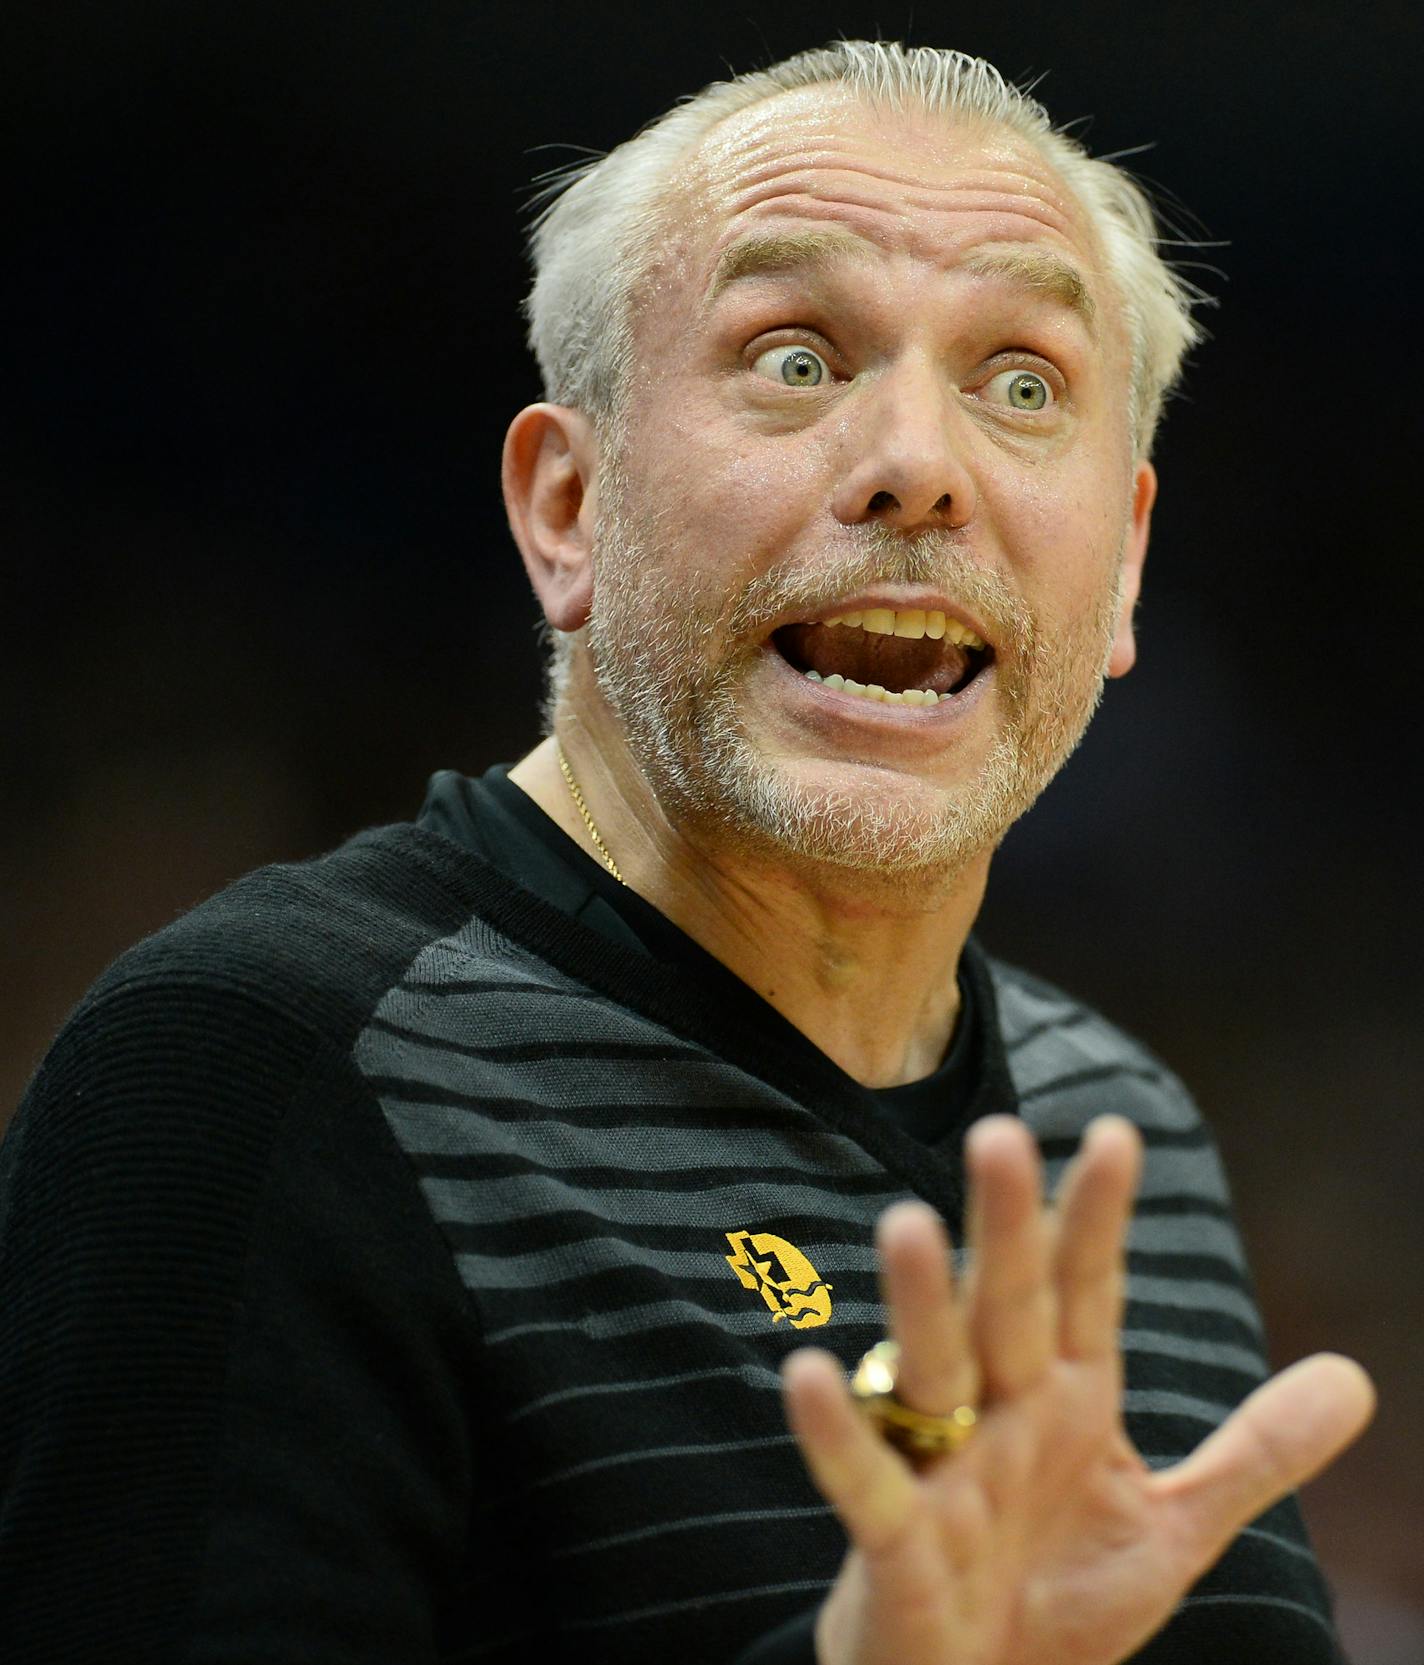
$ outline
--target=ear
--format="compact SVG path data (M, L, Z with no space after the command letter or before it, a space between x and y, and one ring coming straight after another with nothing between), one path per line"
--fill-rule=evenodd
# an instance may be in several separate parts
M599 449L592 421L574 408L539 402L520 411L507 432L502 459L502 486L510 528L539 601L551 626L562 631L577 631L589 617L593 585L591 549L596 513L596 483Z
M1140 594L1143 569L1149 537L1151 514L1157 491L1157 476L1151 464L1144 459L1138 461L1135 471L1132 512L1122 558L1122 603L1115 637L1109 656L1107 670L1110 677L1123 677L1133 666L1137 657L1132 617Z

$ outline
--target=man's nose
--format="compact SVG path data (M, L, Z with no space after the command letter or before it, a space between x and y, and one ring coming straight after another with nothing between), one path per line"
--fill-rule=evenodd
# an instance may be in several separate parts
M905 531L929 526L963 528L973 517L977 495L966 455L971 436L965 414L958 409L956 391L931 364L902 365L881 379L852 418L844 437L850 462L833 496L833 512L844 525L875 521Z

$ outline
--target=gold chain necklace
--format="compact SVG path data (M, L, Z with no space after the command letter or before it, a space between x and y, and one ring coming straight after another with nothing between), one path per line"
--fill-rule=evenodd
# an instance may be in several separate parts
M560 743L556 740L556 756L561 771L593 842L609 871L621 885L626 883L605 844L587 807L580 789L571 770Z

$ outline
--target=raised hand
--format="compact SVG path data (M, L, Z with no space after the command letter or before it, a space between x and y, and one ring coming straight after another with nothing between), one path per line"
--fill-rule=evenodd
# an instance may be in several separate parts
M1050 1209L1043 1204L1041 1164L1031 1133L1013 1117L991 1117L968 1135L970 1273L958 1290L944 1229L924 1204L899 1204L881 1218L878 1239L891 1336L901 1347L897 1398L917 1411L941 1415L964 1403L979 1407L978 1427L964 1449L914 1468L878 1435L853 1403L838 1361L818 1349L797 1350L783 1367L788 1417L812 1477L845 1526L852 1547L817 1622L820 1665L1111 1665L1128 1657L1165 1623L1178 1600L1248 1521L1327 1464L1365 1428L1374 1407L1373 1387L1359 1366L1340 1356L1318 1354L1265 1383L1185 1461L1166 1471L1151 1472L1126 1437L1121 1411L1122 1367L1118 1336L1125 1286L1124 1244L1141 1158L1140 1137L1126 1120L1105 1116L1091 1125Z

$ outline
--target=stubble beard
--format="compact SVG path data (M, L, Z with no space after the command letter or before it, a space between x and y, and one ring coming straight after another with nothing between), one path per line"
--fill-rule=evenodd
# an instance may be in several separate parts
M1091 614L1051 637L1001 577L972 563L954 534L925 534L913 540L876 524L850 528L849 550L819 561L814 570L774 567L710 604L689 593L687 576L671 573L654 552L670 545L671 529L631 510L625 476L605 459L593 554L596 592L584 639L598 687L623 728L629 750L669 819L691 835L724 846L751 845L775 860L848 869L907 886L949 882L994 850L1062 766L1085 731L1101 697L1120 599L1121 558L1115 583ZM903 791L848 791L792 773L759 752L746 733L742 687L771 621L803 606L806 618L824 610L828 598L853 595L878 582L932 583L976 614L1003 647L996 656L995 683L1002 719L977 774L950 789L906 778Z

